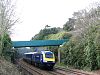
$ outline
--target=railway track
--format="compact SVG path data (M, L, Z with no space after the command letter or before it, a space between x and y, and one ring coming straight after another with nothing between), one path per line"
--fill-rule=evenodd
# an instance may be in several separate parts
M74 69L70 69L66 68L68 69L65 68L55 67L56 71L63 73L64 75L94 75L92 74L81 71L73 70ZM66 73L67 73L68 74L66 74Z
M77 70L68 69L57 67L55 67L53 71L44 70L38 69L40 68L34 67L34 66L27 63L22 60L21 59L18 63L22 69L23 69L28 72L30 73L28 74L35 75L92 75L94 74L89 74L84 72L76 71Z
M28 72L33 75L50 75L52 74L47 74L47 72L45 72L45 71L31 65L21 60L19 63L20 66Z
M55 71L47 71L52 75L65 75L65 74ZM68 75L68 74L67 73L67 75Z

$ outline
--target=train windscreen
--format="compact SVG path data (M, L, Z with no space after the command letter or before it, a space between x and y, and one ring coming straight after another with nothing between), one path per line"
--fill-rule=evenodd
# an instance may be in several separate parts
M53 53L49 52L46 52L45 55L46 58L53 58Z

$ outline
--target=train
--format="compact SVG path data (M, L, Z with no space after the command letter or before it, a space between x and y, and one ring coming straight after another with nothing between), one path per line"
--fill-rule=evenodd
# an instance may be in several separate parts
M37 67L44 68L51 70L53 70L53 68L55 64L55 56L53 52L49 51L43 51L39 52L32 52L24 53L24 55L23 60Z

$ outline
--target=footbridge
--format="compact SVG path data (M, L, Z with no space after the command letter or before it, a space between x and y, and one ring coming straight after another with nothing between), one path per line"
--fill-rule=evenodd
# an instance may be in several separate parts
M12 41L12 45L14 48L23 47L37 47L50 46L58 46L63 44L63 43L68 41L68 39L65 39L61 40L38 40L24 41Z

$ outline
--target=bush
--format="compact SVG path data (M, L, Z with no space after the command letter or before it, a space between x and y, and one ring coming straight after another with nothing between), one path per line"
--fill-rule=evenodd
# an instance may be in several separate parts
M87 68L90 70L100 69L100 40L99 42L100 38L100 36L99 32L100 34L99 28L100 30L100 26L91 26L93 27L89 27L89 28L85 34L81 37L72 37L69 41L68 43L67 43L62 47L64 51L63 54L64 54L62 58L65 59L64 62L66 64L70 66L72 66L76 68L82 69Z

